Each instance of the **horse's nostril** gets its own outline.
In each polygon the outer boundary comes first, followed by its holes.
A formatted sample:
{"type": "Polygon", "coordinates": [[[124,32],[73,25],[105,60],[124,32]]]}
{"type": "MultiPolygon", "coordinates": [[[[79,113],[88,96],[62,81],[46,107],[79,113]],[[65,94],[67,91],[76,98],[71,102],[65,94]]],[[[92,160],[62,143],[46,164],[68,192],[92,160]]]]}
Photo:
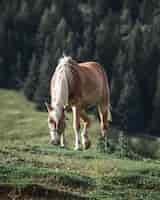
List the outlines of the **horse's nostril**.
{"type": "Polygon", "coordinates": [[[53,145],[59,145],[60,143],[60,141],[57,141],[51,140],[50,144],[51,143],[53,145]]]}

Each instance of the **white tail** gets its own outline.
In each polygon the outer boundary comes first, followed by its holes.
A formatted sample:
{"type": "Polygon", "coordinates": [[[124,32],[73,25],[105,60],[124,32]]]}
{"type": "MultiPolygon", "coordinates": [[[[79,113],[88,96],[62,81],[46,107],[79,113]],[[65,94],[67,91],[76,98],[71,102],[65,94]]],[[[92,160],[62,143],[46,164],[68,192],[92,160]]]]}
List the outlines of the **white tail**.
{"type": "Polygon", "coordinates": [[[109,107],[108,112],[108,119],[106,119],[110,122],[112,122],[112,115],[109,107]]]}

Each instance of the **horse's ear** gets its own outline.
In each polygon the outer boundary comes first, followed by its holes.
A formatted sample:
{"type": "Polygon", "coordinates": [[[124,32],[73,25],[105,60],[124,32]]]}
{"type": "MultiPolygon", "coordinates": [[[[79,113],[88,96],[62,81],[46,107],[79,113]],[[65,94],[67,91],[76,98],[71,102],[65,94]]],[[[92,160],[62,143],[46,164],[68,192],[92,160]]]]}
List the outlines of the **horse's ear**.
{"type": "Polygon", "coordinates": [[[54,109],[50,106],[52,105],[50,105],[46,102],[44,103],[46,107],[48,112],[52,111],[54,109]]]}

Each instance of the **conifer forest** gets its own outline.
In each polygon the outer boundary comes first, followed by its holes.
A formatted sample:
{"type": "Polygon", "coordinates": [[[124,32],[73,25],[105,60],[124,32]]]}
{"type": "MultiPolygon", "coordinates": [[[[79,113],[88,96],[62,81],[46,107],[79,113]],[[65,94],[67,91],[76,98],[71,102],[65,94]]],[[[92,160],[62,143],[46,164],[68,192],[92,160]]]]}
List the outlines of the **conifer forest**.
{"type": "Polygon", "coordinates": [[[27,99],[36,103],[36,108],[40,110],[44,110],[44,102],[50,100],[49,91],[49,85],[51,77],[57,65],[58,60],[64,53],[74,58],[77,62],[90,61],[95,61],[100,63],[106,71],[109,79],[111,94],[111,101],[113,121],[113,125],[117,126],[125,130],[136,132],[141,131],[156,134],[160,131],[160,0],[154,0],[78,0],[0,0],[0,88],[11,89],[15,89],[24,93],[27,99]]]}

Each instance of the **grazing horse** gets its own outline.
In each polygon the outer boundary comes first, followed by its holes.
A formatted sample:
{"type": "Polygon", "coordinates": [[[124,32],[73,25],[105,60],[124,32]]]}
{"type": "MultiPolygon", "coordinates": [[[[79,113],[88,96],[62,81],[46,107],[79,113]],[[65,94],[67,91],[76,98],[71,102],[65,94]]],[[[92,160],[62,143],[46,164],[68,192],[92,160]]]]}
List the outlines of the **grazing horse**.
{"type": "Polygon", "coordinates": [[[107,130],[111,119],[110,110],[110,96],[109,91],[108,80],[104,70],[101,65],[95,62],[88,62],[78,63],[70,57],[66,56],[60,58],[58,65],[53,76],[51,80],[50,86],[51,98],[51,104],[46,104],[49,115],[48,118],[48,124],[50,132],[51,140],[51,144],[65,146],[65,137],[64,133],[65,125],[65,109],[72,109],[73,115],[73,127],[75,134],[75,150],[81,149],[81,143],[82,141],[83,148],[86,149],[90,147],[90,143],[88,135],[88,129],[90,126],[91,122],[89,118],[86,113],[87,108],[91,106],[97,106],[99,114],[100,119],[101,135],[104,140],[107,135],[107,130]],[[84,127],[81,135],[80,132],[80,119],[82,119],[84,123],[84,127]]]}

